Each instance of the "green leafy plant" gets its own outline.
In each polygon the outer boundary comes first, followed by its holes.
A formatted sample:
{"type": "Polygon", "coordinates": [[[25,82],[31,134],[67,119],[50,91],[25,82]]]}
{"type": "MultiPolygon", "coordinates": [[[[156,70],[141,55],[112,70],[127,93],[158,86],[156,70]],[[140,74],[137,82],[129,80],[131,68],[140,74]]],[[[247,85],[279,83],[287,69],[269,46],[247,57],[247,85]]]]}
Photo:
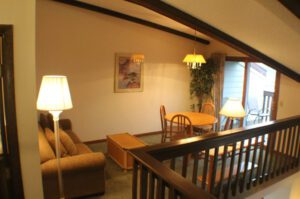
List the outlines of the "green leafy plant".
{"type": "MultiPolygon", "coordinates": [[[[214,63],[213,59],[208,59],[206,63],[202,64],[201,68],[197,69],[190,69],[191,78],[190,87],[190,94],[192,98],[197,96],[198,102],[198,107],[202,107],[202,102],[213,98],[212,90],[214,85],[214,77],[218,70],[217,64],[214,63]]],[[[192,105],[193,110],[195,107],[195,105],[192,105]]]]}

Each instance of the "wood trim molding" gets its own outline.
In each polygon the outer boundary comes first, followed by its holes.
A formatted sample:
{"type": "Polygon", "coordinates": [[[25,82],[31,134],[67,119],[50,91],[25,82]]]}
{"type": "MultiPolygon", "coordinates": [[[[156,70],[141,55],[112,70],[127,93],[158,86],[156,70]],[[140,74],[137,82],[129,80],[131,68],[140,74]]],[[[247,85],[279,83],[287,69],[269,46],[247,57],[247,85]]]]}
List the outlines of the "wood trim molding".
{"type": "Polygon", "coordinates": [[[197,18],[160,0],[125,0],[139,5],[152,10],[172,19],[189,27],[205,34],[219,41],[224,43],[237,50],[253,58],[257,59],[257,61],[262,62],[271,67],[300,83],[300,74],[296,72],[266,55],[246,44],[233,37],[201,20],[197,18]]]}
{"type": "Polygon", "coordinates": [[[17,127],[16,121],[15,96],[14,80],[13,55],[13,25],[0,25],[0,34],[2,35],[3,55],[3,69],[2,67],[3,80],[4,104],[5,108],[6,126],[7,138],[8,142],[7,145],[8,153],[3,155],[6,156],[10,172],[11,181],[11,189],[12,198],[17,198],[24,199],[24,194],[20,162],[19,147],[17,127]]]}
{"type": "Polygon", "coordinates": [[[111,10],[98,6],[78,1],[68,0],[54,0],[54,1],[66,4],[84,9],[107,15],[111,16],[125,20],[135,23],[147,26],[156,29],[173,34],[177,36],[183,37],[183,38],[191,40],[196,41],[202,44],[207,45],[210,43],[209,41],[199,37],[196,37],[193,35],[188,34],[162,25],[158,24],[145,20],[135,17],[118,12],[111,10]]]}

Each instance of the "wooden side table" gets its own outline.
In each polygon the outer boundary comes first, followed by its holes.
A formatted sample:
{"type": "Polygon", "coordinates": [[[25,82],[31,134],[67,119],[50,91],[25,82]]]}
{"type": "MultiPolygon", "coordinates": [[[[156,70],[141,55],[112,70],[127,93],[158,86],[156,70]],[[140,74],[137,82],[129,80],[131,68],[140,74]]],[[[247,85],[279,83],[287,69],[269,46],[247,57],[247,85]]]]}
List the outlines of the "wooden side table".
{"type": "Polygon", "coordinates": [[[142,141],[136,137],[127,133],[119,133],[121,134],[107,135],[107,149],[109,157],[110,157],[122,168],[126,171],[126,170],[134,168],[133,167],[133,160],[132,156],[128,153],[128,150],[143,147],[147,145],[142,141]]]}

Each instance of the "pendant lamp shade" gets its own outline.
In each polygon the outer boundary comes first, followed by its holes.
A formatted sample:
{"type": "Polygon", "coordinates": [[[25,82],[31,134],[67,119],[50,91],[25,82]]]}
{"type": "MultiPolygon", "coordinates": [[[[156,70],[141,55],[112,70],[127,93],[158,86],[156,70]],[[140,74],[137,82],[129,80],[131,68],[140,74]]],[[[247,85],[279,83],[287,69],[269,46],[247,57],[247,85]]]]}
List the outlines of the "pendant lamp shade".
{"type": "Polygon", "coordinates": [[[37,104],[37,109],[41,110],[50,111],[60,111],[70,109],[73,107],[70,94],[67,78],[66,76],[43,76],[43,77],[38,97],[37,104]]]}
{"type": "Polygon", "coordinates": [[[200,68],[202,63],[206,63],[205,59],[204,59],[203,55],[199,54],[187,54],[183,60],[183,62],[187,64],[187,65],[193,69],[195,69],[200,68]]]}

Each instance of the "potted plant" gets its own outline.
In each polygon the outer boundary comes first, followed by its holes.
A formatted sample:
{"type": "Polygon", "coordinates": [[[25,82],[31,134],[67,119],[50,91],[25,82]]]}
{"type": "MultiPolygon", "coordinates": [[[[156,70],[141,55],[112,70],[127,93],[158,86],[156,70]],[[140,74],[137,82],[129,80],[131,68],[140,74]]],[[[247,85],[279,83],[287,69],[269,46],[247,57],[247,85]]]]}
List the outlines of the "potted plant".
{"type": "MultiPolygon", "coordinates": [[[[190,87],[190,92],[191,98],[196,97],[198,101],[197,105],[199,109],[200,110],[202,106],[202,103],[207,102],[205,101],[213,100],[213,95],[212,91],[214,84],[214,77],[218,70],[217,64],[213,63],[215,62],[211,58],[206,60],[208,61],[199,68],[195,69],[190,69],[191,78],[190,87]]],[[[195,104],[192,104],[191,107],[194,111],[195,109],[195,104]]]]}

